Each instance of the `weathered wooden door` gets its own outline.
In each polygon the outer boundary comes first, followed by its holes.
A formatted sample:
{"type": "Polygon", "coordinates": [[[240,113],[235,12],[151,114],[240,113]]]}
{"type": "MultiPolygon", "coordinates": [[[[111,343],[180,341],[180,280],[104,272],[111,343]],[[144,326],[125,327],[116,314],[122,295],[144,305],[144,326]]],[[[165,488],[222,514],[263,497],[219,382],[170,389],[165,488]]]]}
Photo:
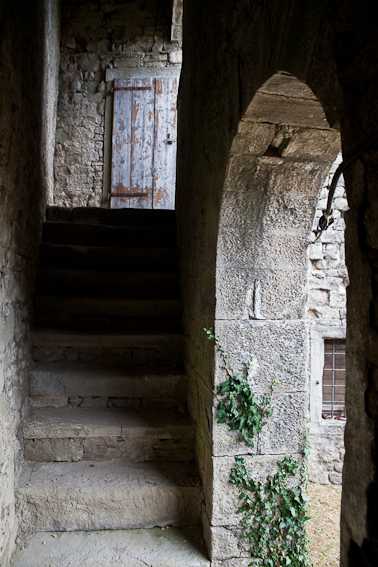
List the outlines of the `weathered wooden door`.
{"type": "Polygon", "coordinates": [[[111,208],[139,208],[174,209],[175,198],[176,166],[177,102],[178,77],[168,77],[152,78],[148,77],[114,81],[111,182],[111,208]]]}

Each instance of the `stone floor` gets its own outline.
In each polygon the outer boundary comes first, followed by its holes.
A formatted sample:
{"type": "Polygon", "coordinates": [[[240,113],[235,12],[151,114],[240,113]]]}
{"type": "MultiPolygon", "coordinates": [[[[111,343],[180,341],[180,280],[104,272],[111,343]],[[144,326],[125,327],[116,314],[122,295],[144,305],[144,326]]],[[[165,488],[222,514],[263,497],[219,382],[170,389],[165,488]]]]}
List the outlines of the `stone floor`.
{"type": "Polygon", "coordinates": [[[310,503],[309,510],[311,518],[308,525],[308,530],[310,541],[310,548],[312,563],[313,567],[339,567],[340,556],[339,551],[340,527],[341,486],[309,484],[309,493],[310,503]]]}

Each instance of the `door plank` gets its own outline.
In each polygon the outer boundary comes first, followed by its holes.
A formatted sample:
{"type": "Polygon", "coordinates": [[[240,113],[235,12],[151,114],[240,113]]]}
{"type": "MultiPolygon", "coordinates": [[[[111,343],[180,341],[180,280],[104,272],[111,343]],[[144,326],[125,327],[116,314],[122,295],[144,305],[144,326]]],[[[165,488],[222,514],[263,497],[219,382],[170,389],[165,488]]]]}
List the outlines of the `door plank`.
{"type": "Polygon", "coordinates": [[[111,185],[112,191],[111,208],[143,208],[174,209],[175,198],[177,135],[177,106],[178,77],[160,77],[156,78],[144,77],[114,81],[113,133],[112,140],[112,166],[111,185]]]}
{"type": "Polygon", "coordinates": [[[174,209],[175,199],[176,167],[177,135],[177,112],[176,108],[177,104],[177,97],[178,79],[174,78],[155,78],[155,133],[154,166],[154,185],[153,208],[160,209],[174,209]]]}
{"type": "MultiPolygon", "coordinates": [[[[112,146],[112,172],[111,191],[117,195],[111,198],[111,204],[112,208],[119,208],[129,206],[129,200],[119,197],[121,194],[126,192],[130,184],[131,160],[131,122],[128,115],[132,102],[132,90],[120,90],[116,89],[114,93],[113,123],[112,146]]],[[[123,81],[119,80],[114,82],[114,86],[119,88],[132,86],[132,81],[123,81]]]]}
{"type": "Polygon", "coordinates": [[[153,192],[152,178],[153,156],[154,105],[154,96],[152,79],[136,79],[134,85],[141,88],[149,85],[150,90],[135,90],[133,93],[133,99],[131,111],[132,132],[131,163],[131,187],[142,196],[130,199],[130,206],[134,208],[152,208],[153,192]]]}

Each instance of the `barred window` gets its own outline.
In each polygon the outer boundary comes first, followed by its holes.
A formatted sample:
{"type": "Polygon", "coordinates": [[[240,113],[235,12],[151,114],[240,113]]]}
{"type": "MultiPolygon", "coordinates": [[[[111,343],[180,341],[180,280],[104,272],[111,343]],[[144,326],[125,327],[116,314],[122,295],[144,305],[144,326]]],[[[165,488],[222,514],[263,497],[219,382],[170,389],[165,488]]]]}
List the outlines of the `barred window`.
{"type": "Polygon", "coordinates": [[[342,420],[346,418],[345,403],[345,340],[335,339],[326,339],[324,342],[324,362],[322,391],[323,395],[322,400],[322,417],[325,419],[338,419],[342,420]]]}

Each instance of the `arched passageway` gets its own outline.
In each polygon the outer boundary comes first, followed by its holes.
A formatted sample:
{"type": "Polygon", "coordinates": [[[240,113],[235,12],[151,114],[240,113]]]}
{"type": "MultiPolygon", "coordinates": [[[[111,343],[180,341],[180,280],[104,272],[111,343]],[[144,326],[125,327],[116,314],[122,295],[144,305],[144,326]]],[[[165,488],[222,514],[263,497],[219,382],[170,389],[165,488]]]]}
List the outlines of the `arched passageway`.
{"type": "MultiPolygon", "coordinates": [[[[223,247],[229,257],[241,266],[238,240],[244,229],[236,224],[237,213],[224,218],[229,233],[226,242],[218,247],[218,225],[222,226],[225,194],[235,199],[236,192],[227,187],[231,146],[251,102],[270,98],[272,93],[255,94],[280,68],[308,85],[316,95],[332,128],[341,123],[343,157],[356,157],[344,174],[350,211],[347,218],[346,257],[351,284],[348,289],[347,425],[342,522],[341,564],[345,566],[374,565],[375,458],[373,453],[376,412],[375,384],[376,346],[373,300],[374,292],[373,277],[376,253],[376,219],[373,191],[376,168],[374,155],[375,123],[368,116],[377,116],[373,50],[374,34],[368,17],[350,3],[338,2],[330,12],[326,6],[307,2],[284,8],[277,3],[267,5],[239,2],[237,8],[211,2],[198,11],[188,5],[184,15],[184,65],[180,99],[178,182],[178,207],[186,338],[187,366],[193,382],[202,388],[193,388],[192,407],[198,421],[197,451],[206,493],[208,537],[216,565],[232,565],[235,551],[233,533],[221,524],[224,517],[232,524],[230,491],[222,479],[226,479],[229,444],[219,437],[214,417],[214,379],[219,380],[213,349],[203,339],[202,327],[215,323],[222,340],[233,335],[226,346],[236,350],[257,349],[256,341],[247,343],[242,326],[253,325],[257,328],[289,327],[297,320],[303,298],[303,288],[300,278],[294,284],[298,293],[288,295],[289,301],[284,305],[280,294],[274,299],[268,277],[281,275],[277,264],[269,265],[269,250],[254,246],[258,240],[258,214],[263,208],[273,228],[277,215],[277,203],[286,204],[278,191],[275,204],[262,190],[253,203],[247,184],[242,194],[249,198],[254,226],[247,249],[256,253],[249,256],[255,275],[228,282],[229,274],[225,265],[221,278],[217,277],[225,257],[216,254],[223,247]],[[196,28],[195,40],[189,33],[196,28]],[[257,314],[263,319],[248,319],[257,314]],[[237,298],[234,290],[242,290],[237,298]]],[[[284,259],[285,252],[293,249],[282,244],[290,234],[298,244],[309,235],[317,191],[337,152],[336,147],[312,187],[299,177],[309,217],[295,216],[299,209],[295,198],[284,211],[277,259],[284,259]]],[[[272,375],[272,353],[280,350],[282,332],[261,337],[269,370],[267,376],[272,375]]],[[[271,138],[262,153],[272,146],[261,161],[285,160],[279,154],[282,146],[271,138]]],[[[304,339],[294,358],[302,364],[299,375],[306,373],[306,348],[304,339]]],[[[235,211],[242,211],[245,219],[248,199],[239,205],[236,198],[235,211]]],[[[276,111],[284,112],[287,99],[284,95],[276,111]]],[[[269,107],[269,121],[275,123],[278,115],[269,107]]],[[[256,164],[250,166],[250,178],[256,180],[256,164]]],[[[260,224],[269,235],[269,224],[260,219],[260,224]]],[[[286,330],[292,344],[297,335],[286,330]]],[[[296,192],[289,186],[288,194],[291,198],[296,192]]],[[[295,368],[287,356],[286,367],[295,368]]],[[[277,237],[277,231],[272,229],[270,238],[277,237]]],[[[275,442],[279,437],[277,431],[272,436],[275,442]]],[[[234,176],[240,188],[240,176],[234,176]]],[[[296,101],[303,104],[303,95],[296,101]]]]}
{"type": "MultiPolygon", "coordinates": [[[[236,455],[245,455],[249,466],[260,479],[266,477],[282,457],[289,454],[297,457],[303,453],[308,419],[310,371],[309,362],[310,336],[305,306],[307,297],[307,251],[316,203],[324,180],[339,150],[339,132],[330,127],[319,102],[308,87],[291,75],[282,72],[276,74],[259,89],[241,120],[230,150],[220,211],[216,265],[216,301],[214,325],[216,334],[229,356],[235,369],[239,369],[249,356],[256,356],[257,369],[250,381],[255,392],[268,393],[273,382],[272,415],[259,437],[254,451],[240,441],[235,433],[228,433],[224,425],[217,425],[214,417],[212,432],[208,440],[212,447],[213,484],[208,493],[207,512],[213,557],[218,560],[249,555],[238,548],[240,518],[237,513],[237,491],[229,490],[228,479],[236,455]]],[[[205,376],[197,376],[198,400],[205,399],[208,386],[205,376]]],[[[221,360],[216,359],[214,387],[225,379],[221,360]]],[[[206,423],[199,427],[200,434],[207,436],[206,423]]]]}

